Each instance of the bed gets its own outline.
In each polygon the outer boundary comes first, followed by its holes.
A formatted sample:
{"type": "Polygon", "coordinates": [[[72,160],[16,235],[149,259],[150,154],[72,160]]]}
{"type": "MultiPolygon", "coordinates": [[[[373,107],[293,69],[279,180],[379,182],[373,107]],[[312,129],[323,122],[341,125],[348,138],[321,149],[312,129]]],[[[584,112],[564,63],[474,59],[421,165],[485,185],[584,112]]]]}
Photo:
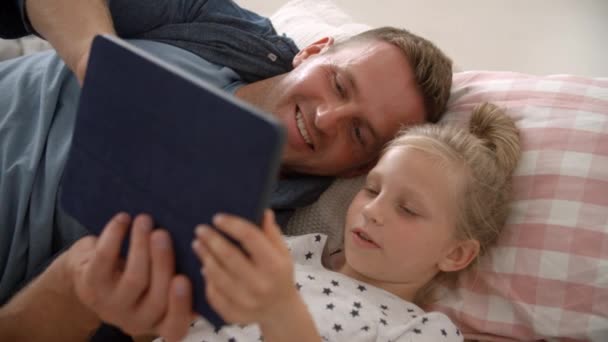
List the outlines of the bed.
{"type": "MultiPolygon", "coordinates": [[[[442,120],[456,125],[465,123],[470,110],[479,103],[489,101],[505,108],[515,120],[522,133],[523,152],[522,159],[514,175],[514,198],[511,215],[496,248],[481,260],[476,271],[462,274],[456,288],[442,288],[439,301],[427,309],[443,311],[452,318],[468,339],[490,341],[535,340],[558,341],[608,341],[608,78],[561,75],[538,76],[512,72],[468,71],[456,73],[447,115],[442,120]]],[[[299,46],[304,46],[325,35],[331,35],[339,40],[369,28],[365,23],[356,22],[330,0],[291,0],[281,7],[270,17],[277,30],[292,37],[299,46]]],[[[315,204],[298,211],[286,229],[290,235],[319,230],[328,234],[330,248],[339,248],[344,214],[350,200],[363,182],[360,178],[337,179],[315,204]]],[[[0,60],[49,47],[33,37],[18,41],[0,41],[0,60]]]]}

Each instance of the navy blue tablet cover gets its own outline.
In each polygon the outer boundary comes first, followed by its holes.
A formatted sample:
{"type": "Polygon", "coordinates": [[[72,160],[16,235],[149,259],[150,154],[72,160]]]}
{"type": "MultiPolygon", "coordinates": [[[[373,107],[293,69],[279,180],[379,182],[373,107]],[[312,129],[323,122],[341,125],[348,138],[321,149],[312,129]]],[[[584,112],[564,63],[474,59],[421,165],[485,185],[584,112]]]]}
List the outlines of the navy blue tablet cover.
{"type": "Polygon", "coordinates": [[[80,99],[72,146],[62,181],[60,201],[64,210],[91,231],[98,234],[113,215],[123,210],[133,215],[144,212],[153,215],[156,225],[169,229],[174,245],[177,271],[186,274],[192,282],[194,291],[194,309],[216,326],[223,324],[222,319],[207,305],[199,261],[191,250],[194,229],[197,224],[209,222],[216,212],[232,213],[259,223],[278,175],[284,130],[274,119],[237,99],[121,40],[110,36],[97,36],[93,43],[80,99]]]}

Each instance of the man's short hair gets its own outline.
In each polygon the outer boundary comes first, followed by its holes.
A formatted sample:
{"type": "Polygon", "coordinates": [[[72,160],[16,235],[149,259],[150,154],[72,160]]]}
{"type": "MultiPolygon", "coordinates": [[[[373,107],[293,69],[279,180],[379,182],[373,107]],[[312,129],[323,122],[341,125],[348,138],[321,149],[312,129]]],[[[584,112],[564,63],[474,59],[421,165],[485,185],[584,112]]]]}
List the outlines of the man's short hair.
{"type": "Polygon", "coordinates": [[[440,120],[446,109],[452,83],[452,61],[442,51],[429,41],[406,30],[392,27],[381,27],[360,33],[340,43],[335,44],[334,48],[354,42],[374,40],[385,41],[399,48],[405,55],[414,72],[416,83],[423,97],[426,121],[435,123],[440,120]]]}

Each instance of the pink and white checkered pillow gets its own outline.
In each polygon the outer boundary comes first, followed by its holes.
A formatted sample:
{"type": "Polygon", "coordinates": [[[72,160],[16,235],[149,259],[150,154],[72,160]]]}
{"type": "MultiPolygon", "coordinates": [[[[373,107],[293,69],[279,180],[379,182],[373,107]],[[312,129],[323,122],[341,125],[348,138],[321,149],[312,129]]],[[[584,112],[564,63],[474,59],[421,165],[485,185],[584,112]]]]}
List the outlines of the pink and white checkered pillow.
{"type": "Polygon", "coordinates": [[[585,78],[561,75],[540,77],[508,72],[467,72],[455,74],[453,91],[445,121],[463,122],[474,106],[482,102],[489,101],[507,109],[521,131],[523,155],[514,175],[514,200],[510,217],[497,246],[480,261],[477,273],[463,274],[458,290],[445,289],[441,301],[431,309],[446,312],[469,337],[484,340],[581,340],[608,341],[608,78],[585,78]]]}
{"type": "MultiPolygon", "coordinates": [[[[515,175],[513,212],[497,247],[480,261],[478,276],[463,275],[461,290],[445,290],[445,298],[434,308],[448,313],[470,337],[482,340],[583,340],[608,341],[608,79],[555,76],[539,77],[514,73],[486,72],[455,73],[453,91],[446,120],[463,122],[476,104],[489,101],[506,108],[515,119],[522,132],[523,156],[515,175]]],[[[355,22],[331,0],[291,0],[282,6],[271,18],[277,30],[294,38],[300,47],[328,34],[343,37],[368,28],[366,24],[355,22]]],[[[328,234],[328,247],[335,248],[341,244],[344,215],[349,202],[362,184],[363,178],[339,179],[313,204],[297,211],[285,230],[289,235],[320,231],[328,234]]]]}

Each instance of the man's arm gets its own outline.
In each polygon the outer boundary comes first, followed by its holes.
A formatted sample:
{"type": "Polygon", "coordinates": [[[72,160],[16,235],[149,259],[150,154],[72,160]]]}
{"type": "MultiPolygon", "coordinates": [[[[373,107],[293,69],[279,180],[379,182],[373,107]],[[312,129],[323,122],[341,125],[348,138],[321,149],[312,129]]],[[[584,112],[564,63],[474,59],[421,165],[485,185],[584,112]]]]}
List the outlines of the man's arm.
{"type": "MultiPolygon", "coordinates": [[[[0,341],[86,341],[99,325],[100,321],[95,314],[82,305],[75,294],[72,282],[72,278],[67,269],[68,257],[67,252],[61,255],[51,264],[47,270],[23,289],[4,306],[0,308],[0,341]]],[[[84,253],[90,246],[91,238],[84,238],[78,246],[84,253]]]]}
{"type": "Polygon", "coordinates": [[[48,40],[71,70],[77,75],[78,79],[82,82],[86,68],[90,46],[95,35],[100,34],[116,34],[114,26],[106,0],[55,0],[51,1],[45,0],[24,0],[27,15],[25,20],[29,20],[34,30],[44,38],[48,40]]]}
{"type": "Polygon", "coordinates": [[[24,25],[50,42],[77,77],[82,82],[86,68],[90,46],[95,35],[100,34],[118,35],[127,37],[140,35],[162,25],[173,23],[183,23],[191,16],[202,10],[208,0],[149,0],[145,1],[123,0],[17,0],[25,14],[23,19],[24,25]]]}

